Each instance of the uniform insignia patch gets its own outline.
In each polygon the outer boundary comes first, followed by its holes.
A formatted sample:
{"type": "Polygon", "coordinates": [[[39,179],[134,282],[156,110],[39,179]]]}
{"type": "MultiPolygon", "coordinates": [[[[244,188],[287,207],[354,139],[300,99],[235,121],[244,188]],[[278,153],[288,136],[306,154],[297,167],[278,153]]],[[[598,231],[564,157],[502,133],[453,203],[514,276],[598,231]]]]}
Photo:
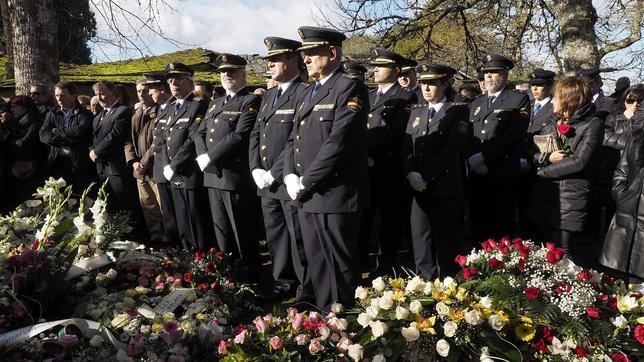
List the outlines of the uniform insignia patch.
{"type": "Polygon", "coordinates": [[[476,108],[474,114],[474,115],[478,115],[481,109],[480,105],[479,107],[476,108]]]}
{"type": "Polygon", "coordinates": [[[321,110],[326,109],[333,109],[335,105],[335,104],[330,103],[332,104],[318,104],[314,106],[313,111],[321,110]]]}
{"type": "Polygon", "coordinates": [[[417,127],[420,123],[420,119],[421,118],[417,117],[412,124],[413,129],[414,128],[417,127]]]}
{"type": "Polygon", "coordinates": [[[216,104],[213,104],[213,105],[208,112],[211,112],[215,110],[216,108],[216,104]]]}
{"type": "Polygon", "coordinates": [[[295,109],[280,109],[275,112],[275,114],[294,114],[295,109]]]}
{"type": "Polygon", "coordinates": [[[359,98],[355,97],[348,100],[347,105],[348,109],[354,112],[357,112],[361,110],[363,106],[363,103],[359,98]]]}
{"type": "Polygon", "coordinates": [[[253,113],[257,113],[258,111],[258,110],[255,106],[251,106],[250,108],[249,106],[249,112],[253,113]]]}
{"type": "Polygon", "coordinates": [[[203,116],[196,116],[195,121],[198,125],[199,124],[202,122],[203,118],[203,116]]]}

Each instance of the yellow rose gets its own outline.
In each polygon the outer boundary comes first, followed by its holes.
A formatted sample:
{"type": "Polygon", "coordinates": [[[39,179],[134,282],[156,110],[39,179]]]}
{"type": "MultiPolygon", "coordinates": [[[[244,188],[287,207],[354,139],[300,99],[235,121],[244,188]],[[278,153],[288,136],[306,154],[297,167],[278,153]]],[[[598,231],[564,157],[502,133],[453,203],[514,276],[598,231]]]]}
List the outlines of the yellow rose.
{"type": "Polygon", "coordinates": [[[151,328],[152,332],[157,333],[161,332],[165,329],[164,328],[163,324],[159,323],[153,323],[151,328]]]}

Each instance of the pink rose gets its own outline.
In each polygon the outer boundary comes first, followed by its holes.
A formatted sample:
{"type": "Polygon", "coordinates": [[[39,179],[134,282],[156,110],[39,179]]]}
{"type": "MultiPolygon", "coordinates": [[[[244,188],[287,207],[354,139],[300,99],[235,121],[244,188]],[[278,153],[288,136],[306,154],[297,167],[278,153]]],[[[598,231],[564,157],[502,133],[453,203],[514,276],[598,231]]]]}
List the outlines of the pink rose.
{"type": "Polygon", "coordinates": [[[343,353],[346,353],[348,350],[349,346],[353,344],[351,340],[346,336],[343,336],[340,340],[337,345],[338,350],[343,353]]]}
{"type": "Polygon", "coordinates": [[[268,326],[267,325],[263,318],[261,316],[257,316],[253,322],[258,332],[264,334],[268,326]]]}
{"type": "Polygon", "coordinates": [[[301,327],[303,322],[303,318],[301,314],[299,313],[297,313],[294,317],[292,324],[292,328],[295,330],[297,330],[301,327]]]}
{"type": "Polygon", "coordinates": [[[309,339],[310,338],[306,335],[304,334],[300,334],[295,337],[295,339],[296,343],[301,346],[302,346],[308,343],[309,339]]]}
{"type": "Polygon", "coordinates": [[[246,334],[247,333],[245,329],[244,329],[234,337],[234,343],[237,344],[243,344],[245,340],[246,334]]]}
{"type": "Polygon", "coordinates": [[[281,339],[277,336],[270,337],[269,344],[273,349],[278,350],[282,348],[283,347],[283,343],[281,339]]]}
{"type": "Polygon", "coordinates": [[[314,355],[324,350],[324,346],[322,345],[318,339],[312,339],[309,344],[308,349],[311,354],[314,355]]]}
{"type": "Polygon", "coordinates": [[[227,353],[227,343],[225,340],[221,340],[218,347],[218,353],[221,355],[226,355],[227,353]]]}

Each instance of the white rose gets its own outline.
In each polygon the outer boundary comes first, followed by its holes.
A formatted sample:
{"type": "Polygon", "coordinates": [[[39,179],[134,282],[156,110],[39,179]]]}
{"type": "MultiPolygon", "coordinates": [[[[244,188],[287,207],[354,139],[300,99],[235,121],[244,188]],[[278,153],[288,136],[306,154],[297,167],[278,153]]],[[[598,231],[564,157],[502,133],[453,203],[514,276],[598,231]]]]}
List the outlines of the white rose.
{"type": "Polygon", "coordinates": [[[358,361],[362,360],[363,356],[363,347],[359,344],[353,344],[348,347],[348,354],[354,361],[358,361]]]}
{"type": "Polygon", "coordinates": [[[373,319],[375,319],[378,315],[378,307],[374,306],[371,306],[366,308],[366,313],[373,319]]]}
{"type": "Polygon", "coordinates": [[[409,281],[405,289],[408,292],[417,292],[423,290],[425,286],[425,284],[420,277],[416,276],[409,281]]]}
{"type": "Polygon", "coordinates": [[[394,304],[394,302],[390,295],[384,295],[380,298],[379,299],[378,304],[380,308],[384,310],[388,310],[392,308],[394,304]]]}
{"type": "Polygon", "coordinates": [[[433,288],[433,284],[430,282],[427,283],[426,282],[423,291],[423,293],[426,295],[430,295],[432,292],[433,288]]]}
{"type": "Polygon", "coordinates": [[[480,298],[479,304],[485,308],[492,308],[491,298],[490,298],[487,296],[480,298]]]}
{"type": "Polygon", "coordinates": [[[319,333],[321,337],[320,338],[321,340],[325,340],[329,337],[330,333],[330,329],[329,328],[325,326],[321,326],[320,328],[319,326],[318,333],[319,333]]]}
{"type": "Polygon", "coordinates": [[[458,325],[450,320],[443,325],[444,333],[445,336],[450,338],[454,336],[455,335],[458,328],[458,325]]]}
{"type": "Polygon", "coordinates": [[[617,303],[618,309],[621,313],[625,313],[630,311],[633,309],[638,307],[638,303],[636,298],[630,295],[627,295],[622,297],[620,296],[617,297],[617,303]]]}
{"type": "Polygon", "coordinates": [[[439,355],[443,357],[447,357],[449,354],[450,349],[450,345],[446,340],[442,339],[441,339],[437,341],[436,346],[436,350],[439,355]]]}
{"type": "Polygon", "coordinates": [[[103,344],[104,340],[98,333],[91,338],[89,342],[90,346],[96,347],[100,347],[103,344]]]}
{"type": "Polygon", "coordinates": [[[481,350],[480,362],[494,362],[494,360],[490,358],[491,356],[489,353],[489,348],[487,347],[482,347],[481,350]]]}
{"type": "Polygon", "coordinates": [[[372,281],[372,286],[375,290],[380,292],[384,291],[386,286],[384,281],[383,281],[382,277],[378,277],[372,281]]]}
{"type": "Polygon", "coordinates": [[[628,326],[628,320],[622,315],[619,316],[615,318],[611,318],[610,320],[614,326],[620,329],[628,326]]]}
{"type": "Polygon", "coordinates": [[[499,331],[503,328],[505,324],[503,320],[499,315],[495,314],[491,315],[488,319],[488,323],[494,330],[499,331]]]}
{"type": "Polygon", "coordinates": [[[338,303],[333,303],[331,306],[331,311],[336,314],[338,314],[342,312],[343,308],[342,304],[338,303]]]}
{"type": "Polygon", "coordinates": [[[422,309],[422,305],[419,301],[415,300],[411,302],[409,306],[409,310],[413,313],[420,313],[422,309]]]}
{"type": "Polygon", "coordinates": [[[88,246],[86,245],[82,245],[82,244],[78,246],[78,250],[77,254],[78,256],[82,256],[86,254],[87,254],[88,250],[88,246]]]}
{"type": "Polygon", "coordinates": [[[358,323],[364,328],[365,328],[368,326],[372,319],[370,315],[366,313],[360,313],[357,319],[358,323]]]}
{"type": "Polygon", "coordinates": [[[472,325],[478,325],[482,323],[482,319],[480,314],[479,312],[475,310],[471,310],[465,314],[464,318],[466,322],[472,325]]]}
{"type": "Polygon", "coordinates": [[[380,337],[386,333],[388,329],[387,325],[385,323],[378,321],[373,321],[369,322],[373,336],[377,338],[380,337]]]}
{"type": "Polygon", "coordinates": [[[454,284],[454,279],[451,277],[446,277],[443,281],[443,283],[444,287],[448,287],[454,284]]]}
{"type": "Polygon", "coordinates": [[[397,320],[403,320],[407,319],[410,313],[408,310],[403,307],[398,306],[395,311],[395,316],[397,320]]]}
{"type": "Polygon", "coordinates": [[[379,355],[374,356],[372,360],[372,362],[386,362],[386,358],[381,354],[377,354],[379,355]]]}
{"type": "Polygon", "coordinates": [[[359,287],[356,288],[355,293],[355,298],[360,300],[364,300],[368,297],[368,293],[367,289],[364,288],[359,286],[359,287]]]}
{"type": "Polygon", "coordinates": [[[348,327],[348,322],[346,319],[342,318],[341,318],[339,319],[338,320],[338,330],[343,331],[347,329],[348,327]]]}
{"type": "Polygon", "coordinates": [[[435,307],[436,310],[439,315],[443,316],[448,314],[450,310],[449,306],[448,306],[443,302],[438,302],[435,307]]]}
{"type": "Polygon", "coordinates": [[[416,328],[415,323],[411,323],[410,327],[404,327],[401,329],[401,333],[407,342],[412,342],[418,339],[420,335],[420,331],[416,328]]]}

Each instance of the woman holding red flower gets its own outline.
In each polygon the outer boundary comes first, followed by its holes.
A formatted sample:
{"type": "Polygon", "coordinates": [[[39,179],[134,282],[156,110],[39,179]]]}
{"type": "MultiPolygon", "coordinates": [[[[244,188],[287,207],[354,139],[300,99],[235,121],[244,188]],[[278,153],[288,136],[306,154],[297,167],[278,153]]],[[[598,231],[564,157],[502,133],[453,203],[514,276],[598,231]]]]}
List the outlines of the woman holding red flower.
{"type": "Polygon", "coordinates": [[[556,83],[554,89],[553,103],[555,115],[548,125],[542,129],[541,135],[554,134],[560,150],[552,153],[540,153],[535,145],[533,161],[537,169],[536,177],[532,192],[530,213],[533,220],[541,228],[541,241],[554,243],[566,249],[570,248],[570,239],[573,234],[582,231],[588,212],[590,192],[595,171],[592,162],[602,139],[602,121],[593,116],[595,112],[590,86],[585,80],[575,77],[566,77],[556,83]]]}

